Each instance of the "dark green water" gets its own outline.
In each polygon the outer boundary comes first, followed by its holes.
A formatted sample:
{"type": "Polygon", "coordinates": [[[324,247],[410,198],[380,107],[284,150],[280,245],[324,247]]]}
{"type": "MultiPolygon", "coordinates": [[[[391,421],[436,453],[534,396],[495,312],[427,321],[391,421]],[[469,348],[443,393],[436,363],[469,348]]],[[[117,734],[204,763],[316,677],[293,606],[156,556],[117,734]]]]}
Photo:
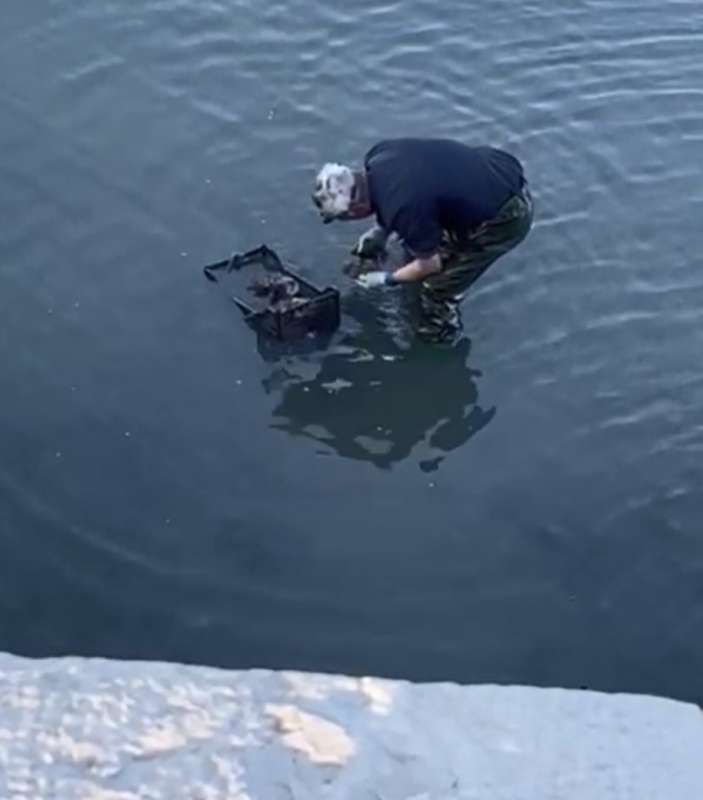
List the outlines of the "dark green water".
{"type": "Polygon", "coordinates": [[[427,680],[545,684],[656,693],[703,701],[703,177],[703,9],[699,2],[443,3],[204,2],[85,3],[4,1],[0,17],[0,402],[0,649],[35,655],[77,654],[377,674],[427,680]],[[467,339],[455,351],[438,353],[412,344],[392,299],[355,290],[338,271],[362,225],[321,226],[308,199],[314,172],[324,160],[356,161],[378,138],[409,133],[447,136],[508,147],[524,161],[536,201],[537,224],[526,242],[483,277],[464,306],[467,339]],[[235,309],[202,277],[201,265],[264,241],[321,283],[336,282],[345,292],[345,324],[324,352],[266,360],[235,309]]]}

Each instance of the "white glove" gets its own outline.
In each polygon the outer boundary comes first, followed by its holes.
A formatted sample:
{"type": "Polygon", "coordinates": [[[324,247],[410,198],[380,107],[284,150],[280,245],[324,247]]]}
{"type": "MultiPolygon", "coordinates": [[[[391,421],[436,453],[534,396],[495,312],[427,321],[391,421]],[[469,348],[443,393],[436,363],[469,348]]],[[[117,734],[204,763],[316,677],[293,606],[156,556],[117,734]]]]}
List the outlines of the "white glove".
{"type": "Polygon", "coordinates": [[[376,288],[388,285],[391,281],[389,273],[382,271],[371,271],[360,274],[356,281],[356,283],[364,289],[369,289],[376,288]]]}
{"type": "Polygon", "coordinates": [[[352,254],[364,258],[373,258],[385,254],[385,247],[388,236],[384,229],[376,225],[361,235],[352,250],[352,254]]]}

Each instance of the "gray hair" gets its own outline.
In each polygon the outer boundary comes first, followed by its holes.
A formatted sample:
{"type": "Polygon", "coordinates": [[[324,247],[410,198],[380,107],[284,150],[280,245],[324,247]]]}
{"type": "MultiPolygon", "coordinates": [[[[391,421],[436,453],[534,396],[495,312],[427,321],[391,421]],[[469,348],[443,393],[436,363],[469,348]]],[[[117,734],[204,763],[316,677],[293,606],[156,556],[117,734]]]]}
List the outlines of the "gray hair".
{"type": "Polygon", "coordinates": [[[349,212],[352,202],[355,179],[354,171],[350,167],[335,163],[326,163],[317,174],[313,199],[324,221],[328,222],[344,216],[349,212]]]}

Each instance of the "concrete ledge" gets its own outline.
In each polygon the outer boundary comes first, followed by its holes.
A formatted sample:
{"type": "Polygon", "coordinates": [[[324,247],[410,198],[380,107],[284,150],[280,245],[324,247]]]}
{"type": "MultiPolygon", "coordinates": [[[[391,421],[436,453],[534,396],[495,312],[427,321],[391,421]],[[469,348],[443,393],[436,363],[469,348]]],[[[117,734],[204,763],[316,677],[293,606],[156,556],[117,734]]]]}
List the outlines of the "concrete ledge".
{"type": "Polygon", "coordinates": [[[412,685],[404,682],[266,671],[232,672],[167,664],[71,659],[31,661],[0,654],[0,800],[311,800],[318,797],[365,800],[694,800],[703,797],[703,716],[696,706],[657,698],[523,687],[412,685]]]}

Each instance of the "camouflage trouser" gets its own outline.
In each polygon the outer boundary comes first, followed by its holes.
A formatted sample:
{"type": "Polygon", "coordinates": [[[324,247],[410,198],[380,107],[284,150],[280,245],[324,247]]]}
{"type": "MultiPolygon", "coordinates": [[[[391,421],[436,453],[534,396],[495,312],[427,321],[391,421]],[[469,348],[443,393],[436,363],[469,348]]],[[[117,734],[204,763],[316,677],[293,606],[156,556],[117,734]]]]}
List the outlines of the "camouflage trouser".
{"type": "Polygon", "coordinates": [[[512,249],[526,237],[531,227],[533,216],[533,202],[526,185],[520,195],[514,195],[502,206],[497,215],[469,233],[465,239],[459,241],[451,237],[445,232],[441,248],[442,271],[423,281],[419,293],[421,322],[417,333],[430,341],[451,341],[461,329],[459,306],[467,289],[500,257],[512,249]]]}

